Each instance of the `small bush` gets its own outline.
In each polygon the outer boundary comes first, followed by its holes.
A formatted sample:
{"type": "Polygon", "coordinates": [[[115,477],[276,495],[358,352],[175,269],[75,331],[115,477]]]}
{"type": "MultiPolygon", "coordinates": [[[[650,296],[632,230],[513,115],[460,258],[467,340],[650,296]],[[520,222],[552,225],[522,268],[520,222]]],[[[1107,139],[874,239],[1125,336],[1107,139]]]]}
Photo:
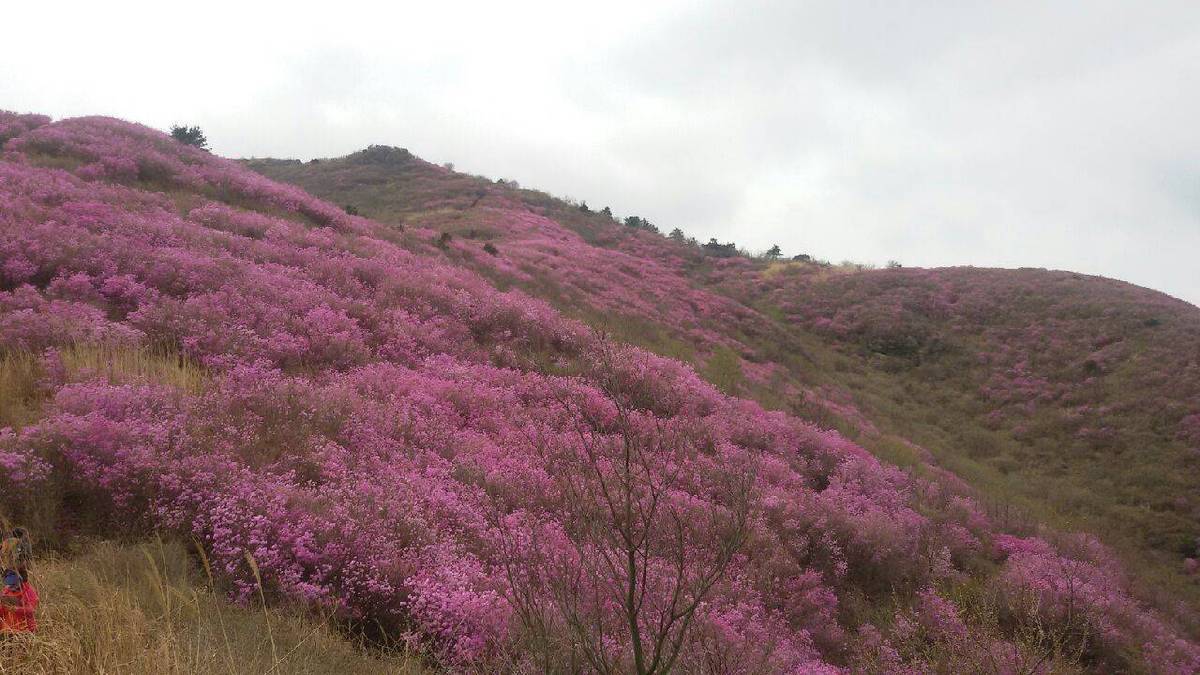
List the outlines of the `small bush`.
{"type": "Polygon", "coordinates": [[[732,242],[722,244],[715,238],[711,238],[708,243],[704,244],[703,247],[705,254],[720,258],[730,258],[738,255],[738,250],[736,244],[732,242]]]}
{"type": "Polygon", "coordinates": [[[637,216],[629,216],[624,219],[624,224],[628,227],[636,229],[640,229],[655,233],[659,232],[658,228],[648,220],[637,216]]]}
{"type": "Polygon", "coordinates": [[[208,150],[208,141],[199,126],[191,126],[173,125],[170,132],[172,137],[179,142],[204,150],[208,150]]]}

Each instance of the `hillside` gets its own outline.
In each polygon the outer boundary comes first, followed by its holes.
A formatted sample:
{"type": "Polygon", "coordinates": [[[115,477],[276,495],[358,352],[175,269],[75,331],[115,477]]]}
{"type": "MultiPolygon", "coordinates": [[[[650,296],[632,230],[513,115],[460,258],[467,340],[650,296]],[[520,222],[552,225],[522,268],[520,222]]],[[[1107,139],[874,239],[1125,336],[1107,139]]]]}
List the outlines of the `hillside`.
{"type": "MultiPolygon", "coordinates": [[[[1130,571],[1093,535],[1057,532],[1022,518],[1000,518],[933,454],[900,435],[896,421],[855,397],[875,382],[890,396],[907,385],[854,350],[854,330],[826,337],[803,315],[741,296],[739,279],[772,278],[772,267],[739,259],[716,264],[684,244],[609,224],[568,204],[432,167],[399,150],[377,148],[321,166],[361,215],[140,126],[106,118],[63,119],[0,116],[0,352],[3,356],[0,509],[61,543],[98,532],[193,538],[232,599],[329,615],[346,635],[382,646],[403,643],[433,668],[488,672],[959,672],[1196,671],[1200,664],[1185,608],[1153,606],[1130,571]]],[[[300,184],[297,163],[254,162],[300,184]]]]}
{"type": "Polygon", "coordinates": [[[712,247],[619,224],[613,217],[535,192],[433,166],[400,149],[376,146],[344,158],[310,161],[250,160],[253,169],[385,222],[452,234],[445,257],[547,300],[561,310],[653,351],[685,360],[722,389],[846,432],[873,451],[901,463],[912,461],[890,436],[917,442],[980,489],[994,511],[1103,534],[1151,584],[1200,607],[1200,583],[1189,572],[1200,547],[1200,492],[1194,478],[1200,468],[1200,308],[1153,291],[1108,279],[1064,272],[965,268],[873,270],[815,262],[728,257],[730,247],[712,247]],[[481,255],[482,242],[491,242],[498,255],[481,255]]]}

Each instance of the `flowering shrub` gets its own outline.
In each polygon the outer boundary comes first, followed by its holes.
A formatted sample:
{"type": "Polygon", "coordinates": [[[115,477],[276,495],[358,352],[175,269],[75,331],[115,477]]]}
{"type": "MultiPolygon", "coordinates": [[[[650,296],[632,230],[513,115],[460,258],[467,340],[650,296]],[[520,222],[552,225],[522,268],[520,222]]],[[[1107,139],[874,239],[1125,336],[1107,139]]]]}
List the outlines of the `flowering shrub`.
{"type": "Polygon", "coordinates": [[[1002,535],[996,539],[996,548],[1005,561],[1003,570],[996,581],[1006,602],[1006,609],[1017,623],[1036,622],[1039,634],[1057,650],[1068,652],[1075,651],[1108,668],[1127,669],[1122,650],[1131,645],[1141,645],[1154,672],[1191,673],[1200,668],[1200,649],[1196,645],[1173,637],[1169,628],[1130,597],[1121,567],[1097,540],[1089,536],[1075,537],[1064,542],[1064,552],[1038,537],[1024,538],[1002,535]]]}
{"type": "Polygon", "coordinates": [[[44,484],[49,474],[50,467],[39,458],[21,449],[16,436],[11,429],[0,429],[0,505],[7,513],[22,514],[24,510],[23,504],[44,484]]]}
{"type": "Polygon", "coordinates": [[[7,141],[35,128],[48,124],[50,120],[48,116],[33,114],[21,114],[0,110],[0,148],[7,141]]]}

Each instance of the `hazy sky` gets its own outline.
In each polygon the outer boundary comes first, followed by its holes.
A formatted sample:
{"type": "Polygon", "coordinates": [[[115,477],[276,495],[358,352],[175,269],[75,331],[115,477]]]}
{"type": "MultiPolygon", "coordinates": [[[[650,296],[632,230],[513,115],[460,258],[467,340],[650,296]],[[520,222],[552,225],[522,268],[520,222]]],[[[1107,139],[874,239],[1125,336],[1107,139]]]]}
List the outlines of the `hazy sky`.
{"type": "Polygon", "coordinates": [[[1200,2],[745,2],[440,2],[208,3],[89,2],[19,3],[5,8],[0,51],[0,108],[65,116],[107,114],[164,128],[175,122],[202,125],[216,153],[231,156],[333,157],[375,143],[403,146],[434,162],[610,207],[619,215],[641,214],[659,225],[760,250],[778,242],[788,254],[806,252],[826,259],[928,266],[959,264],[1066,268],[1133,281],[1200,304],[1200,2]]]}

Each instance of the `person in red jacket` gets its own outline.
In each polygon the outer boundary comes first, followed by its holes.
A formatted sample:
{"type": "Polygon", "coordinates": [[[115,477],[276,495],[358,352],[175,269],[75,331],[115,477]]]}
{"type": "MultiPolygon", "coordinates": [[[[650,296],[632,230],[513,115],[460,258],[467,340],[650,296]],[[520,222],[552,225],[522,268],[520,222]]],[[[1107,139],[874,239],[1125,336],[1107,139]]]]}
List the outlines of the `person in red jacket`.
{"type": "Polygon", "coordinates": [[[10,569],[5,571],[3,579],[4,587],[0,594],[0,633],[9,633],[36,632],[35,614],[39,599],[36,590],[15,571],[10,569]]]}

